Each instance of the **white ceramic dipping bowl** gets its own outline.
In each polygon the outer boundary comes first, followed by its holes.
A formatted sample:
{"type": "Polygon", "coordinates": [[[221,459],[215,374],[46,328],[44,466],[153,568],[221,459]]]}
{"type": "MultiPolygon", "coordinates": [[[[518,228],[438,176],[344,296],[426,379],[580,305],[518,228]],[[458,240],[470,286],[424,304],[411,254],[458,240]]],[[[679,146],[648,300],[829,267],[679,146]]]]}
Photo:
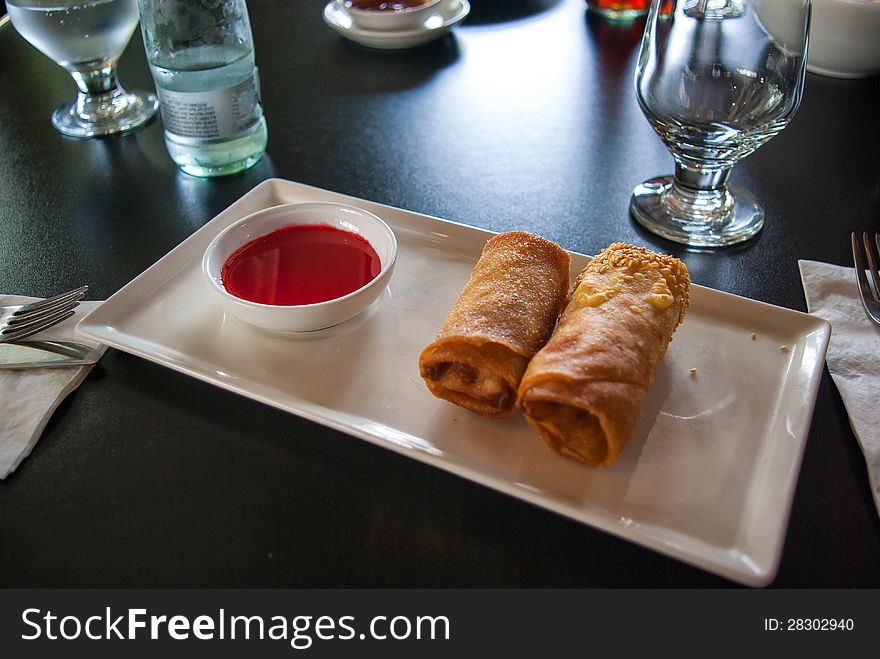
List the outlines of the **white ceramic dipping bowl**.
{"type": "Polygon", "coordinates": [[[442,0],[425,0],[422,4],[401,9],[369,10],[356,7],[348,0],[336,0],[348,12],[357,27],[369,30],[386,31],[400,31],[417,29],[423,25],[425,20],[436,10],[442,0]]]}
{"type": "Polygon", "coordinates": [[[295,203],[281,205],[258,211],[235,222],[215,237],[203,255],[202,270],[209,287],[227,312],[247,324],[270,331],[289,332],[309,332],[333,326],[352,318],[369,307],[383,292],[391,279],[397,256],[397,240],[390,227],[376,215],[358,207],[329,203],[295,203]],[[232,295],[225,289],[221,277],[221,271],[228,258],[237,250],[249,242],[283,227],[297,224],[304,225],[323,224],[354,233],[367,240],[379,256],[381,267],[379,275],[359,289],[341,297],[320,303],[286,306],[256,303],[232,295]]]}

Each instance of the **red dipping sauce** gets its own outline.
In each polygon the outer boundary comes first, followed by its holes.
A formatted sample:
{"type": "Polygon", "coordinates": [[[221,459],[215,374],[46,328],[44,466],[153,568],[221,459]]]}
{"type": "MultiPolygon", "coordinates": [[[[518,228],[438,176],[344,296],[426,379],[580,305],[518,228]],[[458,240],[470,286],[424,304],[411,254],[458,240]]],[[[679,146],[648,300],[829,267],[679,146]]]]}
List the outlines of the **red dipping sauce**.
{"type": "Polygon", "coordinates": [[[374,248],[361,236],[329,225],[309,224],[286,226],[251,241],[234,252],[226,261],[221,270],[221,280],[226,290],[234,296],[257,303],[284,306],[313,304],[339,298],[359,289],[374,279],[381,271],[381,262],[374,248]]]}

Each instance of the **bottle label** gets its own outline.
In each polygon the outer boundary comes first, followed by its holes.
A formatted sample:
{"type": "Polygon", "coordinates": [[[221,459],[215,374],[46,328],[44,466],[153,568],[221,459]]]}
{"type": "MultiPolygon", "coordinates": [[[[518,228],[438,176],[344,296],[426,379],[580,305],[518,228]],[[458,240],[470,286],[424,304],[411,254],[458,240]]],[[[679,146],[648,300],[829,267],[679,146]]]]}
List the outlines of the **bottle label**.
{"type": "Polygon", "coordinates": [[[254,125],[262,115],[260,98],[258,73],[255,68],[252,76],[229,88],[207,91],[185,92],[168,90],[157,86],[160,102],[161,112],[165,130],[178,136],[202,140],[222,139],[236,136],[254,125]]]}

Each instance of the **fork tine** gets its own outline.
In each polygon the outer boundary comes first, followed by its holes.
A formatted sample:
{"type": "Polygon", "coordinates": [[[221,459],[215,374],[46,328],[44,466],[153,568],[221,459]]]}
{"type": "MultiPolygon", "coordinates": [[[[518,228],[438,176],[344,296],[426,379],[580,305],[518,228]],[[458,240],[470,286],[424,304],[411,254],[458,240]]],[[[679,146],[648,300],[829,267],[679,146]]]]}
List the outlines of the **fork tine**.
{"type": "Polygon", "coordinates": [[[862,239],[865,249],[865,255],[867,260],[872,281],[874,286],[873,291],[873,296],[875,300],[880,299],[880,275],[878,275],[877,262],[874,256],[874,249],[867,233],[863,233],[862,239]]]}
{"type": "Polygon", "coordinates": [[[56,309],[66,307],[72,303],[77,302],[83,298],[88,290],[88,286],[82,286],[82,287],[45,299],[24,306],[13,314],[13,317],[25,317],[50,312],[56,309]]]}
{"type": "MultiPolygon", "coordinates": [[[[875,233],[874,240],[878,251],[878,255],[880,255],[880,233],[875,233]]],[[[877,294],[878,292],[878,296],[880,296],[880,289],[878,289],[877,294]]],[[[877,270],[876,267],[875,270],[877,270]]]]}
{"type": "Polygon", "coordinates": [[[870,285],[865,273],[865,265],[857,235],[854,231],[851,236],[854,262],[854,267],[858,285],[859,294],[866,309],[868,308],[868,303],[866,296],[872,296],[870,285]]]}
{"type": "Polygon", "coordinates": [[[49,307],[43,307],[36,311],[23,315],[17,315],[13,314],[6,322],[6,327],[11,328],[17,326],[23,326],[33,324],[41,324],[44,318],[48,318],[74,308],[79,305],[79,300],[75,299],[64,303],[58,303],[49,307]]]}
{"type": "Polygon", "coordinates": [[[73,307],[78,306],[78,301],[71,307],[67,307],[44,316],[40,316],[30,322],[10,326],[0,332],[0,342],[15,342],[44,330],[72,316],[75,312],[73,307]]]}

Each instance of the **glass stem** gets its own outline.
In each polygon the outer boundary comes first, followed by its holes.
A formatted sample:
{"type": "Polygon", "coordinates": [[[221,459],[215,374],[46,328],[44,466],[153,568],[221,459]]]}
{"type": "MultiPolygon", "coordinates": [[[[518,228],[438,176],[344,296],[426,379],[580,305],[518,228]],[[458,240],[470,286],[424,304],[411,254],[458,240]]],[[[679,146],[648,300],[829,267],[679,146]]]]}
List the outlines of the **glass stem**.
{"type": "Polygon", "coordinates": [[[726,168],[710,170],[699,169],[685,166],[680,163],[676,163],[675,168],[675,183],[691,190],[717,190],[725,187],[732,168],[726,168]]]}
{"type": "Polygon", "coordinates": [[[118,83],[116,69],[116,59],[108,60],[93,68],[83,69],[72,69],[70,72],[78,88],[78,92],[75,106],[77,114],[84,118],[92,118],[106,115],[113,112],[114,100],[123,93],[118,83]]]}
{"type": "Polygon", "coordinates": [[[731,172],[730,168],[711,170],[703,170],[686,167],[677,162],[673,184],[662,201],[675,216],[702,224],[724,222],[732,215],[734,200],[727,189],[727,181],[731,172]]]}

